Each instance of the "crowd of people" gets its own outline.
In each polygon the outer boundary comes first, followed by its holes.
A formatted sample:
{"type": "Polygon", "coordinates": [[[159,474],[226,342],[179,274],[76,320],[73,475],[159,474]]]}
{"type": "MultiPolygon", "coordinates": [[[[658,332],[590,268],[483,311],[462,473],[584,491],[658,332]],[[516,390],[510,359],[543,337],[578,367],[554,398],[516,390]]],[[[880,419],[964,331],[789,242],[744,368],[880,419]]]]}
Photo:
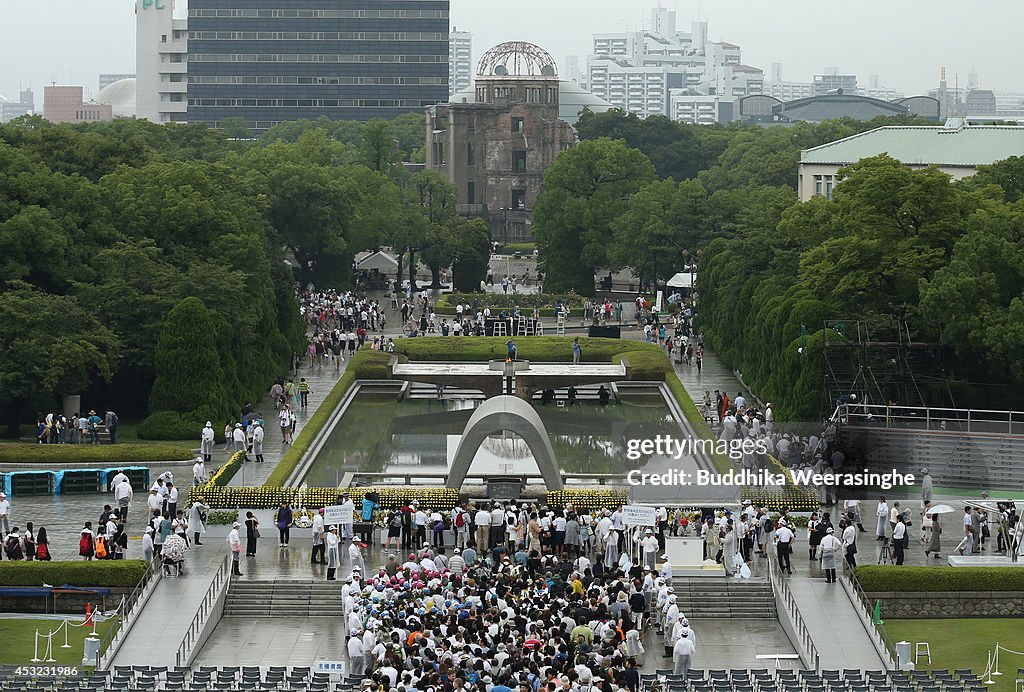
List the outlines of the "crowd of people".
{"type": "Polygon", "coordinates": [[[86,413],[75,413],[68,417],[61,413],[37,414],[36,419],[35,438],[38,444],[100,444],[101,433],[106,432],[111,444],[116,443],[119,419],[115,411],[107,409],[102,417],[93,409],[86,413]]]}

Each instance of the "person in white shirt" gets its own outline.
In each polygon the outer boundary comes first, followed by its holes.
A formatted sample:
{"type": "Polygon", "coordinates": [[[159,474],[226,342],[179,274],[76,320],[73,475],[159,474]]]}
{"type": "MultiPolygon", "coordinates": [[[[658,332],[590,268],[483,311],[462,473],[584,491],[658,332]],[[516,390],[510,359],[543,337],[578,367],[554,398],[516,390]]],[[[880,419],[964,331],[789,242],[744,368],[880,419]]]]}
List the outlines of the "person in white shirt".
{"type": "Polygon", "coordinates": [[[260,463],[264,462],[263,451],[263,444],[265,433],[264,429],[261,423],[257,421],[254,427],[252,435],[252,450],[256,458],[256,462],[260,463]]]}
{"type": "Polygon", "coordinates": [[[851,523],[856,524],[860,531],[866,531],[863,527],[859,507],[860,501],[855,498],[849,498],[844,503],[844,510],[847,514],[851,523]]]}
{"type": "Polygon", "coordinates": [[[212,461],[212,454],[215,438],[215,434],[212,426],[212,422],[208,420],[201,432],[201,450],[202,458],[206,461],[212,461]]]}
{"type": "Polygon", "coordinates": [[[837,554],[844,549],[842,541],[835,537],[833,528],[829,527],[826,531],[826,535],[819,544],[819,548],[821,556],[821,566],[825,573],[827,583],[835,583],[837,579],[836,573],[837,569],[836,564],[837,554]]]}
{"type": "Polygon", "coordinates": [[[360,678],[364,676],[365,663],[363,643],[359,632],[353,632],[349,638],[347,646],[350,670],[349,675],[353,677],[360,678]]]}
{"type": "Polygon", "coordinates": [[[876,509],[876,516],[877,520],[876,529],[876,540],[883,540],[886,536],[886,526],[889,516],[889,508],[884,497],[881,497],[876,509]]]}
{"type": "Polygon", "coordinates": [[[239,566],[242,549],[242,544],[239,532],[240,522],[234,522],[227,538],[232,557],[232,575],[237,576],[242,576],[239,566]]]}
{"type": "Polygon", "coordinates": [[[791,576],[792,572],[790,561],[790,556],[792,552],[795,534],[783,520],[779,520],[783,522],[775,531],[775,539],[780,569],[783,572],[788,572],[791,576]]]}
{"type": "Polygon", "coordinates": [[[692,656],[695,650],[695,646],[691,636],[687,634],[683,634],[676,641],[672,648],[674,667],[674,675],[680,675],[685,680],[691,665],[692,656]]]}
{"type": "Polygon", "coordinates": [[[843,530],[842,539],[845,558],[848,565],[852,568],[857,566],[855,554],[856,555],[857,549],[856,545],[857,531],[852,522],[848,521],[843,530]]]}
{"type": "Polygon", "coordinates": [[[364,545],[356,541],[351,541],[348,548],[352,571],[349,577],[350,580],[356,576],[361,577],[364,567],[364,563],[361,549],[364,545]]]}
{"type": "Polygon", "coordinates": [[[113,477],[110,482],[110,487],[112,492],[116,492],[117,487],[120,483],[128,480],[127,476],[122,470],[118,470],[118,471],[113,477]]]}
{"type": "Polygon", "coordinates": [[[313,520],[312,533],[313,545],[310,563],[327,565],[325,554],[326,547],[325,538],[324,509],[320,509],[315,515],[313,520]]]}
{"type": "Polygon", "coordinates": [[[904,550],[907,544],[907,527],[903,520],[903,515],[899,513],[893,531],[893,547],[895,555],[896,565],[902,565],[904,562],[904,550]]]}
{"type": "Polygon", "coordinates": [[[133,489],[130,483],[125,479],[116,486],[115,491],[115,500],[118,506],[118,515],[121,522],[127,522],[130,504],[133,499],[133,489]]]}
{"type": "Polygon", "coordinates": [[[485,553],[489,548],[490,543],[489,541],[490,533],[491,515],[489,511],[481,507],[474,517],[474,523],[476,527],[476,537],[477,549],[481,554],[485,553]]]}
{"type": "Polygon", "coordinates": [[[654,570],[656,566],[655,562],[657,553],[659,546],[658,540],[651,529],[647,529],[644,536],[640,541],[642,549],[644,564],[654,570]]]}
{"type": "Polygon", "coordinates": [[[460,548],[456,548],[453,555],[448,562],[448,568],[452,574],[458,575],[462,575],[465,569],[465,561],[462,557],[460,548]]]}
{"type": "Polygon", "coordinates": [[[333,525],[329,527],[324,539],[325,540],[327,559],[327,574],[326,579],[329,581],[336,581],[336,573],[341,563],[340,551],[339,550],[340,539],[337,526],[333,525]]]}
{"type": "Polygon", "coordinates": [[[152,562],[155,555],[155,548],[153,540],[154,531],[152,527],[147,527],[142,540],[143,559],[148,562],[152,562]]]}
{"type": "Polygon", "coordinates": [[[765,427],[766,431],[770,433],[772,431],[774,419],[774,415],[772,405],[769,401],[766,405],[766,408],[764,412],[764,417],[765,427]]]}
{"type": "MultiPolygon", "coordinates": [[[[239,451],[247,452],[245,432],[241,423],[236,423],[234,428],[233,435],[234,451],[238,452],[239,451]]],[[[246,461],[248,458],[246,454],[246,461]]]]}
{"type": "Polygon", "coordinates": [[[199,486],[205,483],[207,479],[207,474],[203,457],[201,456],[196,458],[192,471],[193,471],[193,482],[195,486],[199,486]]]}

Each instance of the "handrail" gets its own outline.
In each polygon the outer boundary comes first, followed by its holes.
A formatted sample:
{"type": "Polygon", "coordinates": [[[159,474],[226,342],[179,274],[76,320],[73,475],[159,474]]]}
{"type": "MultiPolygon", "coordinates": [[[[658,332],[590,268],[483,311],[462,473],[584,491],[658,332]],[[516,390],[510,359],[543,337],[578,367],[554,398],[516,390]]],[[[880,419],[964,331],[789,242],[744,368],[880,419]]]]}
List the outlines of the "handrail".
{"type": "Polygon", "coordinates": [[[806,665],[813,665],[815,671],[820,671],[820,657],[812,637],[786,580],[782,578],[781,572],[773,568],[773,558],[772,551],[768,549],[768,568],[769,580],[777,601],[777,606],[781,602],[790,618],[793,624],[795,632],[799,640],[797,644],[804,649],[802,656],[806,656],[806,665]]]}
{"type": "Polygon", "coordinates": [[[179,646],[176,655],[176,666],[188,666],[192,653],[192,649],[198,640],[209,615],[220,596],[221,592],[230,581],[230,565],[233,555],[227,554],[217,571],[212,582],[207,591],[200,606],[192,620],[182,642],[179,646]]]}
{"type": "Polygon", "coordinates": [[[876,404],[845,403],[838,405],[832,417],[833,421],[848,424],[866,424],[885,429],[910,429],[943,432],[972,432],[996,434],[1024,434],[1024,412],[1018,411],[922,407],[876,404]]]}
{"type": "Polygon", "coordinates": [[[874,624],[873,615],[870,604],[853,570],[845,560],[843,560],[843,575],[846,579],[841,579],[844,590],[859,614],[862,623],[882,661],[888,669],[893,670],[898,668],[894,658],[895,646],[883,627],[874,624]]]}
{"type": "Polygon", "coordinates": [[[142,577],[122,604],[121,620],[118,626],[109,628],[102,638],[97,653],[96,668],[101,670],[108,651],[116,639],[129,631],[137,614],[137,609],[142,602],[142,597],[151,579],[159,581],[162,572],[153,568],[154,562],[149,562],[142,577]]]}

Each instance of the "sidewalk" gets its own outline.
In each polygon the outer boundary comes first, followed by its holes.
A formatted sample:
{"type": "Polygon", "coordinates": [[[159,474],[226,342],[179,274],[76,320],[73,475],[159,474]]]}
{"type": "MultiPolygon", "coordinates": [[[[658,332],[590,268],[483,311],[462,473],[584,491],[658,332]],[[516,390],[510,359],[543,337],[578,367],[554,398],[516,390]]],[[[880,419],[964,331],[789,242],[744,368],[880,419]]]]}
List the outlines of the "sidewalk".
{"type": "Polygon", "coordinates": [[[675,355],[672,360],[674,369],[684,387],[698,406],[702,402],[705,391],[710,391],[714,403],[714,393],[716,389],[728,394],[731,400],[735,400],[737,392],[743,392],[749,400],[750,392],[738,380],[731,369],[725,366],[715,354],[705,347],[701,371],[697,369],[696,365],[686,365],[677,362],[675,355]]]}
{"type": "Polygon", "coordinates": [[[885,670],[884,665],[863,626],[859,614],[849,600],[841,584],[830,584],[820,580],[796,574],[789,578],[789,586],[819,654],[822,667],[830,669],[853,668],[864,670],[885,670]]]}
{"type": "MultiPolygon", "coordinates": [[[[265,437],[263,446],[264,462],[259,464],[254,461],[246,462],[230,481],[230,486],[261,486],[271,474],[289,446],[283,444],[277,417],[278,412],[268,392],[253,410],[263,415],[265,423],[265,437]]],[[[303,376],[310,385],[307,409],[298,408],[298,397],[295,406],[296,424],[295,435],[299,434],[345,371],[350,359],[346,358],[337,371],[329,361],[322,367],[309,368],[306,359],[295,374],[296,385],[303,376]]]]}

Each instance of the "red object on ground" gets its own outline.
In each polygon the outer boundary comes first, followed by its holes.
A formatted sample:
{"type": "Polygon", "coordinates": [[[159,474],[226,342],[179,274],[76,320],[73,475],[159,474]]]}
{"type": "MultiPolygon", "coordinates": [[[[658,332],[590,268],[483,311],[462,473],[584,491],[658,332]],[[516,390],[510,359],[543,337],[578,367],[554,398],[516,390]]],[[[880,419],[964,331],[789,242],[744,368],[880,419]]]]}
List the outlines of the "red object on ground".
{"type": "Polygon", "coordinates": [[[89,625],[93,625],[92,615],[93,609],[91,603],[87,603],[86,610],[86,616],[84,624],[89,625]]]}

